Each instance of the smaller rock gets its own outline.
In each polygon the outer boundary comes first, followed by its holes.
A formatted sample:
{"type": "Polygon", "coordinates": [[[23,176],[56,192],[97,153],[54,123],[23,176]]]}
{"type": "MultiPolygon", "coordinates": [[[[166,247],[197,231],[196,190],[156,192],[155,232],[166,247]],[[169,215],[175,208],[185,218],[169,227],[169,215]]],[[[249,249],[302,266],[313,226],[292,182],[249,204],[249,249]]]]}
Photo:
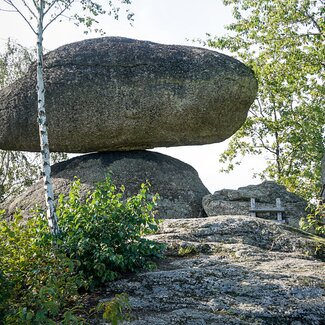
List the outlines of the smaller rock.
{"type": "MultiPolygon", "coordinates": [[[[259,203],[262,207],[275,207],[276,198],[280,198],[282,205],[285,209],[284,218],[288,224],[295,227],[299,227],[299,220],[306,215],[307,202],[303,199],[293,193],[287,191],[285,187],[272,181],[265,181],[258,185],[250,185],[245,187],[241,187],[237,190],[223,189],[211,195],[206,195],[203,199],[203,208],[208,216],[225,215],[249,215],[250,203],[250,198],[255,198],[258,207],[259,203]]],[[[269,218],[264,213],[263,216],[269,218]]]]}

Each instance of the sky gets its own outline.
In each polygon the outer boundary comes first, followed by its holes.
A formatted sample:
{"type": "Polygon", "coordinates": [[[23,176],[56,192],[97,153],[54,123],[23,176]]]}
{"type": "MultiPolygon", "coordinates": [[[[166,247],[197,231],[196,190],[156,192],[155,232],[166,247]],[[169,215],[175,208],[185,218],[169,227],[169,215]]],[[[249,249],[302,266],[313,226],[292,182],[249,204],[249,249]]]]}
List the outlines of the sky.
{"type": "MultiPolygon", "coordinates": [[[[199,38],[204,39],[207,32],[213,35],[222,35],[226,33],[224,26],[232,22],[231,9],[223,5],[222,0],[134,0],[130,8],[135,15],[132,27],[123,16],[117,21],[107,16],[101,18],[99,26],[104,30],[107,36],[119,36],[152,41],[165,44],[178,44],[192,46],[202,46],[192,41],[199,38]]],[[[228,140],[221,143],[198,146],[193,146],[166,148],[158,148],[154,150],[179,159],[191,165],[197,170],[202,181],[211,192],[225,188],[233,189],[251,184],[256,184],[261,182],[259,178],[253,178],[254,174],[260,172],[265,165],[264,157],[250,157],[243,160],[242,165],[229,174],[219,172],[222,166],[218,161],[220,154],[226,149],[228,140]]],[[[35,36],[20,16],[16,13],[10,13],[0,12],[0,51],[8,37],[27,47],[35,46],[36,41],[35,36]]],[[[65,20],[61,22],[57,21],[46,30],[44,37],[44,47],[49,51],[65,44],[89,38],[101,37],[97,34],[91,33],[85,35],[82,28],[76,26],[71,22],[65,20]]]]}

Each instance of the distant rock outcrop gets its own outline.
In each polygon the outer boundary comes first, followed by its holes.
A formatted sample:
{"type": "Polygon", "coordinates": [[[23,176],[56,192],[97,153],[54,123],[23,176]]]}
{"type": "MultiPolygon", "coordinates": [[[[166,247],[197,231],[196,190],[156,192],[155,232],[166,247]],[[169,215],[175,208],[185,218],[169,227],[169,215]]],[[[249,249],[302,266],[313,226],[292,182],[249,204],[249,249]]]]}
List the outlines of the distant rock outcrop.
{"type": "MultiPolygon", "coordinates": [[[[67,196],[71,184],[75,176],[81,179],[81,191],[84,196],[98,182],[104,180],[109,171],[112,173],[112,181],[119,187],[124,184],[126,196],[134,195],[139,191],[141,183],[145,183],[147,179],[151,184],[151,192],[160,194],[159,207],[159,218],[181,218],[200,217],[205,216],[201,203],[203,196],[210,193],[203,184],[194,168],[185,163],[173,158],[159,153],[148,151],[133,151],[131,152],[118,152],[98,153],[79,156],[57,164],[53,165],[53,182],[56,195],[61,193],[67,196]]],[[[22,210],[23,214],[27,214],[36,204],[44,206],[44,192],[42,180],[30,187],[22,194],[16,198],[11,202],[6,202],[3,207],[7,208],[9,214],[12,214],[17,207],[22,210]]]]}
{"type": "Polygon", "coordinates": [[[249,215],[250,203],[250,198],[255,198],[257,205],[260,203],[263,207],[275,207],[276,198],[280,198],[285,211],[284,218],[288,224],[295,227],[299,227],[299,220],[306,215],[307,202],[303,199],[293,193],[287,191],[285,187],[272,181],[266,181],[258,185],[250,185],[246,187],[241,187],[236,190],[223,189],[203,198],[203,208],[208,216],[225,215],[249,215]]]}
{"type": "MultiPolygon", "coordinates": [[[[235,59],[211,50],[185,46],[167,45],[116,37],[106,37],[77,42],[63,46],[47,54],[44,59],[44,68],[49,137],[51,151],[71,152],[120,151],[169,146],[208,144],[223,141],[236,132],[244,122],[249,108],[255,98],[257,90],[257,83],[250,69],[235,59]]],[[[36,76],[36,69],[33,64],[25,76],[4,89],[0,90],[0,148],[6,150],[40,151],[37,121],[36,76]]]]}
{"type": "Polygon", "coordinates": [[[315,252],[320,253],[324,246],[325,240],[318,242],[299,233],[290,231],[286,226],[257,218],[242,216],[217,216],[198,219],[164,220],[159,234],[150,237],[168,245],[167,258],[161,261],[155,271],[143,272],[109,284],[101,296],[102,300],[110,299],[117,293],[128,293],[131,307],[131,320],[122,324],[143,325],[226,325],[250,325],[254,324],[267,325],[324,325],[325,313],[324,263],[315,258],[315,252]]]}

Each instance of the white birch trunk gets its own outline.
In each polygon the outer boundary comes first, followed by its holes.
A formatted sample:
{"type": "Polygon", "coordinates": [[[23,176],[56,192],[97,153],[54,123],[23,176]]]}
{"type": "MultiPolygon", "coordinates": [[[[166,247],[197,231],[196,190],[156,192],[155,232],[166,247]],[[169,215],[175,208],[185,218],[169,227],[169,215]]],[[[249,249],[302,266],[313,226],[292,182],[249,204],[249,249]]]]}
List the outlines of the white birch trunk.
{"type": "Polygon", "coordinates": [[[55,214],[54,196],[51,175],[51,168],[49,144],[47,129],[47,123],[45,107],[45,94],[43,74],[43,29],[44,7],[44,0],[40,0],[39,13],[38,17],[37,44],[37,86],[38,108],[38,118],[41,152],[43,164],[42,169],[42,174],[44,182],[45,196],[47,211],[47,217],[50,230],[52,234],[57,235],[59,231],[56,213],[55,214]]]}

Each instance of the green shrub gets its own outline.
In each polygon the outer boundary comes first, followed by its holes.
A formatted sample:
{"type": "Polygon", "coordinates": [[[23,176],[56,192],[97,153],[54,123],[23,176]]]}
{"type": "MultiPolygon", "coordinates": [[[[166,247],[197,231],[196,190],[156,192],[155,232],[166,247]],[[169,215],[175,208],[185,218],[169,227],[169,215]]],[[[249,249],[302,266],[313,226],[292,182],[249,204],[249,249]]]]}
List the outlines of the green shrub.
{"type": "Polygon", "coordinates": [[[3,274],[1,270],[0,271],[0,324],[3,324],[5,315],[7,312],[9,300],[9,294],[11,290],[10,284],[6,277],[3,274]]]}
{"type": "Polygon", "coordinates": [[[85,199],[81,199],[80,190],[80,181],[76,180],[73,184],[67,198],[60,196],[57,209],[60,231],[60,244],[69,257],[80,262],[79,268],[87,279],[92,279],[93,285],[113,280],[122,272],[133,271],[150,265],[150,260],[154,257],[161,257],[163,246],[150,240],[143,238],[143,236],[155,232],[158,228],[158,223],[155,217],[155,210],[157,195],[151,196],[148,190],[148,184],[142,184],[138,194],[129,198],[124,198],[124,187],[118,190],[108,176],[104,182],[100,182],[92,193],[88,193],[85,199]]]}
{"type": "MultiPolygon", "coordinates": [[[[161,256],[163,245],[141,237],[152,233],[158,229],[158,223],[155,216],[156,195],[152,197],[148,191],[148,185],[142,185],[138,194],[129,198],[124,198],[124,189],[117,190],[109,178],[99,184],[93,192],[88,194],[84,201],[80,197],[80,181],[76,180],[72,185],[68,198],[60,197],[57,208],[60,230],[60,237],[53,237],[49,232],[44,212],[39,211],[31,218],[24,220],[18,212],[10,222],[4,219],[4,211],[0,211],[0,324],[83,324],[83,320],[77,316],[79,308],[78,301],[78,289],[114,280],[121,272],[132,271],[145,267],[152,267],[151,258],[161,256]]],[[[105,318],[120,319],[123,315],[122,305],[126,302],[122,296],[114,300],[117,304],[106,304],[104,314],[105,318]]]]}
{"type": "Polygon", "coordinates": [[[120,321],[129,320],[130,318],[130,314],[131,308],[128,295],[124,293],[120,294],[116,294],[114,298],[109,301],[99,303],[96,309],[97,314],[98,312],[102,313],[102,319],[111,323],[111,325],[118,325],[120,321]]]}
{"type": "Polygon", "coordinates": [[[47,223],[40,214],[24,222],[20,214],[15,214],[11,223],[4,220],[0,222],[0,254],[1,258],[0,273],[0,300],[2,308],[0,306],[0,316],[3,324],[55,324],[54,320],[61,319],[61,311],[72,302],[82,282],[81,276],[75,272],[77,263],[61,253],[53,243],[53,239],[48,232],[47,223]]]}
{"type": "Polygon", "coordinates": [[[325,204],[321,204],[316,206],[311,206],[309,207],[311,211],[307,216],[307,217],[301,219],[300,222],[300,226],[303,230],[307,231],[311,231],[315,233],[316,235],[320,236],[325,237],[325,204]]]}

